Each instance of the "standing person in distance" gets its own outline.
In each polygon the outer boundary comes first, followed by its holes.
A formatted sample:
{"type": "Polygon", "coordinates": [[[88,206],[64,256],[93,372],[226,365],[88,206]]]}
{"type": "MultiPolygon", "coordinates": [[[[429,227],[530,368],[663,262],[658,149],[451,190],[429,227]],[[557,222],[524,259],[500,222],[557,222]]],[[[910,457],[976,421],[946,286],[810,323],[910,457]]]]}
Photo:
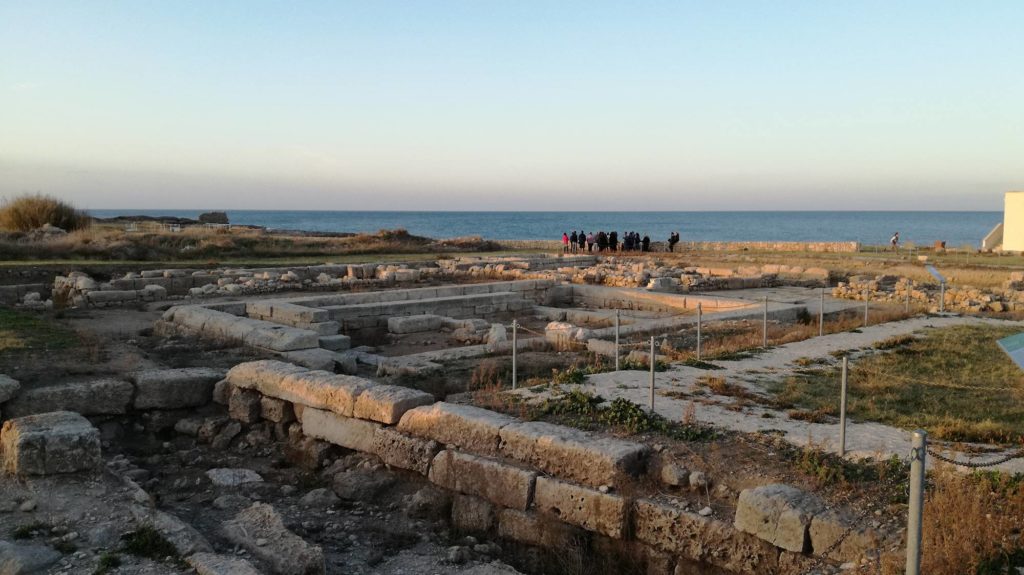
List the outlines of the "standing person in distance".
{"type": "Polygon", "coordinates": [[[616,231],[611,231],[608,236],[609,248],[612,253],[617,252],[618,242],[618,236],[616,231]]]}
{"type": "Polygon", "coordinates": [[[577,234],[574,229],[569,237],[569,241],[570,249],[573,254],[577,253],[577,234]]]}
{"type": "Polygon", "coordinates": [[[897,251],[900,239],[898,230],[890,239],[890,244],[893,251],[897,251]]]}
{"type": "Polygon", "coordinates": [[[578,237],[578,241],[579,251],[583,252],[586,246],[586,236],[585,232],[581,229],[578,237]]]}
{"type": "Polygon", "coordinates": [[[567,233],[563,232],[562,242],[563,246],[563,253],[568,253],[569,251],[569,237],[567,233]]]}

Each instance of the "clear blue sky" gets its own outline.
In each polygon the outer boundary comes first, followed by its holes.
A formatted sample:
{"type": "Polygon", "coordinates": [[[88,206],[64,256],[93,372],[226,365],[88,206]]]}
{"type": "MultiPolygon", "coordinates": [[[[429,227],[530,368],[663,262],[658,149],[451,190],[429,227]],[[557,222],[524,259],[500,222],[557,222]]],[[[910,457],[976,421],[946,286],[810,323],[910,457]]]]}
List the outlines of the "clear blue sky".
{"type": "Polygon", "coordinates": [[[36,190],[64,197],[86,208],[381,209],[1002,209],[1002,192],[1024,187],[1024,2],[759,2],[548,2],[469,0],[464,2],[94,1],[68,2],[0,0],[0,199],[36,190]]]}

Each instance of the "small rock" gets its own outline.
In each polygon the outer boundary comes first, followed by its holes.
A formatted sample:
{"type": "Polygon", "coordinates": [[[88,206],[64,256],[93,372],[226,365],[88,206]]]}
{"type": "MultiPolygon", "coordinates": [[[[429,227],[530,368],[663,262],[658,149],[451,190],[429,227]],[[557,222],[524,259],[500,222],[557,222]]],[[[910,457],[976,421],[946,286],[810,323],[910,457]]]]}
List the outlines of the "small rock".
{"type": "Polygon", "coordinates": [[[319,488],[310,491],[300,499],[299,504],[305,507],[318,508],[324,508],[331,507],[340,501],[339,497],[333,492],[325,488],[319,488]]]}
{"type": "Polygon", "coordinates": [[[36,500],[32,499],[28,499],[19,506],[19,510],[23,512],[29,512],[33,511],[37,508],[37,504],[36,500]]]}
{"type": "Polygon", "coordinates": [[[471,552],[467,547],[459,546],[453,546],[448,548],[446,558],[449,563],[459,565],[466,563],[471,557],[471,552]]]}
{"type": "Polygon", "coordinates": [[[206,474],[215,486],[232,487],[247,483],[257,483],[263,481],[262,477],[254,471],[247,469],[214,468],[207,471],[206,474]]]}
{"type": "Polygon", "coordinates": [[[712,515],[713,511],[711,508],[706,506],[700,510],[699,510],[698,514],[701,516],[706,517],[712,515]]]}
{"type": "Polygon", "coordinates": [[[665,485],[676,486],[689,485],[690,472],[676,463],[672,462],[668,462],[661,467],[660,479],[665,485]]]}
{"type": "Polygon", "coordinates": [[[689,474],[689,484],[691,489],[696,489],[705,487],[709,484],[706,476],[704,472],[699,471],[695,471],[689,474]]]}

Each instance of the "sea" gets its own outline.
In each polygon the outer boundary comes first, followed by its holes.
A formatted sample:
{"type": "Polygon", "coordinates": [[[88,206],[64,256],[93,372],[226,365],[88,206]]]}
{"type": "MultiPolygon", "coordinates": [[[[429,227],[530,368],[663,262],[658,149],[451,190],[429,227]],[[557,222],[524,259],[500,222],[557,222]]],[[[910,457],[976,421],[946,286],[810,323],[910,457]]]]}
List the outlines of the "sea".
{"type": "MultiPolygon", "coordinates": [[[[585,211],[562,212],[378,211],[294,211],[226,210],[231,223],[260,226],[270,229],[337,232],[374,232],[384,229],[405,229],[411,234],[439,239],[466,236],[480,236],[486,239],[518,240],[561,239],[562,233],[582,230],[586,232],[634,231],[658,241],[666,239],[672,231],[678,231],[682,241],[858,241],[865,245],[885,245],[896,231],[900,233],[901,241],[930,246],[937,241],[945,241],[948,248],[976,246],[1002,219],[1002,212],[954,211],[710,211],[605,212],[585,211]]],[[[130,215],[169,216],[196,218],[203,210],[89,210],[92,215],[103,218],[130,215]]]]}

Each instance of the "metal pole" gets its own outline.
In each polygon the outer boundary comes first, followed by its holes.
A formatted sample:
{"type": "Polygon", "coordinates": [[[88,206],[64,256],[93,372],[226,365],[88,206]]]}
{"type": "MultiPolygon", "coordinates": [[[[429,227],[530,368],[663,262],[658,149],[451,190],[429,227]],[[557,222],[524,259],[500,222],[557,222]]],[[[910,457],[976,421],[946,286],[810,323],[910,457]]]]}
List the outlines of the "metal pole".
{"type": "Polygon", "coordinates": [[[848,356],[844,356],[842,364],[841,381],[840,418],[839,457],[845,456],[846,446],[846,423],[847,401],[848,375],[848,356]]]}
{"type": "Polygon", "coordinates": [[[865,296],[864,313],[864,322],[863,324],[866,328],[869,324],[869,314],[870,292],[865,291],[864,298],[865,296]]]}
{"type": "Polygon", "coordinates": [[[513,320],[512,325],[512,389],[517,389],[517,332],[518,324],[516,320],[513,320]]]}
{"type": "Polygon", "coordinates": [[[620,311],[616,309],[615,314],[615,370],[618,371],[620,370],[620,311]]]}
{"type": "Polygon", "coordinates": [[[697,360],[700,360],[702,355],[701,345],[702,333],[702,304],[698,302],[697,307],[697,331],[696,352],[696,356],[697,360]]]}
{"type": "Polygon", "coordinates": [[[768,348],[768,299],[766,295],[764,298],[763,323],[763,348],[768,348]]]}
{"type": "Polygon", "coordinates": [[[939,309],[940,313],[944,313],[944,298],[945,286],[945,282],[940,282],[940,304],[939,309]]]}
{"type": "Polygon", "coordinates": [[[825,290],[824,286],[821,290],[820,298],[819,321],[819,336],[824,336],[824,317],[825,295],[825,290]]]}
{"type": "Polygon", "coordinates": [[[650,411],[654,413],[655,397],[655,366],[656,362],[655,347],[655,337],[651,335],[650,344],[650,356],[649,360],[650,368],[650,411]]]}
{"type": "Polygon", "coordinates": [[[927,431],[918,429],[913,434],[911,457],[909,508],[907,530],[907,550],[906,575],[920,575],[922,528],[922,518],[924,498],[925,470],[925,462],[927,442],[927,431]]]}
{"type": "Polygon", "coordinates": [[[905,314],[909,314],[910,310],[910,304],[912,288],[912,283],[908,281],[906,287],[905,314]]]}

